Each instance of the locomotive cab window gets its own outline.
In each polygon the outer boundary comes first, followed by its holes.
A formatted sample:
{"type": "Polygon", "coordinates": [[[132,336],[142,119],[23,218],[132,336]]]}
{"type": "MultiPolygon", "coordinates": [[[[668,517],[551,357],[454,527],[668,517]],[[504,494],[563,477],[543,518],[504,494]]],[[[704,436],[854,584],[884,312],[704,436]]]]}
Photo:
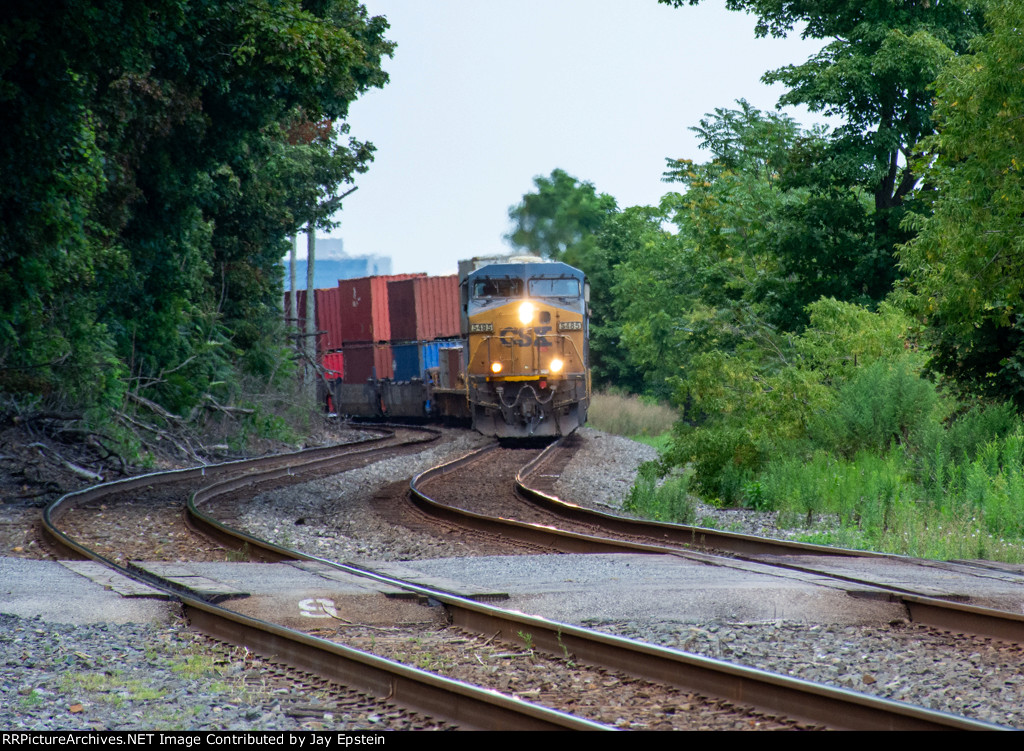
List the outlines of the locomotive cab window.
{"type": "Polygon", "coordinates": [[[569,277],[567,278],[530,278],[529,283],[529,296],[534,297],[544,297],[579,298],[579,280],[569,277]]]}
{"type": "Polygon", "coordinates": [[[523,281],[519,279],[505,277],[507,278],[485,278],[476,280],[473,286],[473,298],[506,298],[521,297],[523,290],[523,281]]]}

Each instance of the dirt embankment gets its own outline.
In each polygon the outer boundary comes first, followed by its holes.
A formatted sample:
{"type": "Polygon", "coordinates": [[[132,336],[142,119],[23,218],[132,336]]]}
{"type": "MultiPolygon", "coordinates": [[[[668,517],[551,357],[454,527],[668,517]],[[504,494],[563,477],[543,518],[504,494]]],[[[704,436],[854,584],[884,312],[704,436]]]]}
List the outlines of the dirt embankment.
{"type": "MultiPolygon", "coordinates": [[[[152,471],[224,461],[275,452],[295,450],[298,446],[263,440],[252,441],[244,453],[233,451],[217,439],[204,441],[193,435],[178,435],[168,432],[166,438],[154,442],[152,434],[147,437],[145,462],[132,462],[108,449],[101,437],[85,429],[75,417],[52,413],[39,413],[32,415],[0,415],[0,556],[47,558],[52,556],[41,543],[37,525],[44,507],[62,495],[87,486],[152,471]]],[[[341,428],[328,425],[308,440],[308,445],[340,439],[341,428]]]]}

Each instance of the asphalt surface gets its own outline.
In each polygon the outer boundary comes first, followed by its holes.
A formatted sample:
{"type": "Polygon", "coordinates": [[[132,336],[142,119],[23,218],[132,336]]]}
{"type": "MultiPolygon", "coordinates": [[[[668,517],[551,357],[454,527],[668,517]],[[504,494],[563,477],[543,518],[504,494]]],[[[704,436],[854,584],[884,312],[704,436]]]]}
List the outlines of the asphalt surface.
{"type": "MultiPolygon", "coordinates": [[[[589,619],[678,621],[684,623],[786,620],[813,623],[884,623],[903,616],[901,608],[883,599],[866,596],[862,588],[815,583],[812,577],[774,576],[745,567],[721,568],[694,563],[673,556],[608,554],[458,558],[379,564],[379,568],[396,576],[468,596],[481,597],[496,605],[574,624],[589,619]]],[[[246,614],[300,626],[319,618],[374,623],[405,619],[416,607],[411,601],[365,580],[336,574],[321,575],[290,564],[213,563],[174,564],[143,564],[155,572],[173,576],[183,585],[211,592],[246,614]]],[[[162,622],[173,612],[173,605],[154,591],[143,589],[120,595],[110,587],[126,588],[123,582],[111,582],[106,574],[79,564],[0,558],[0,612],[24,617],[39,616],[54,623],[135,622],[162,622]]]]}

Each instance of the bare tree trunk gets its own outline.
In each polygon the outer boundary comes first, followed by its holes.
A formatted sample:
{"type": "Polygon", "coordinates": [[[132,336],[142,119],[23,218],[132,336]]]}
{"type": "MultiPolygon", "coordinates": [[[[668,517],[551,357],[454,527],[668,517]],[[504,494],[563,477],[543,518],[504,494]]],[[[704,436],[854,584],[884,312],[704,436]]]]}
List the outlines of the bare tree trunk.
{"type": "Polygon", "coordinates": [[[305,383],[309,386],[313,386],[315,381],[314,365],[316,361],[316,340],[315,301],[314,278],[316,231],[315,226],[310,224],[307,229],[308,249],[307,258],[306,313],[305,350],[307,354],[307,363],[305,383]]]}

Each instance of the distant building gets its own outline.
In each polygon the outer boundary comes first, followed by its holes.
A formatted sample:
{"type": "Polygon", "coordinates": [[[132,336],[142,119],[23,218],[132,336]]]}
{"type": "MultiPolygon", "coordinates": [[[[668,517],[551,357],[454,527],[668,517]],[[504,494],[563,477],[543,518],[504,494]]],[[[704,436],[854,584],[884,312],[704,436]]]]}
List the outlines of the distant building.
{"type": "MultiPolygon", "coordinates": [[[[319,289],[337,286],[338,280],[390,274],[392,266],[390,257],[373,255],[349,256],[343,251],[343,240],[338,238],[318,238],[316,244],[316,255],[314,273],[314,288],[319,289]]],[[[298,259],[296,263],[296,289],[306,289],[306,274],[307,264],[305,259],[298,259]]],[[[287,255],[283,260],[285,267],[285,291],[290,287],[287,255]]]]}

